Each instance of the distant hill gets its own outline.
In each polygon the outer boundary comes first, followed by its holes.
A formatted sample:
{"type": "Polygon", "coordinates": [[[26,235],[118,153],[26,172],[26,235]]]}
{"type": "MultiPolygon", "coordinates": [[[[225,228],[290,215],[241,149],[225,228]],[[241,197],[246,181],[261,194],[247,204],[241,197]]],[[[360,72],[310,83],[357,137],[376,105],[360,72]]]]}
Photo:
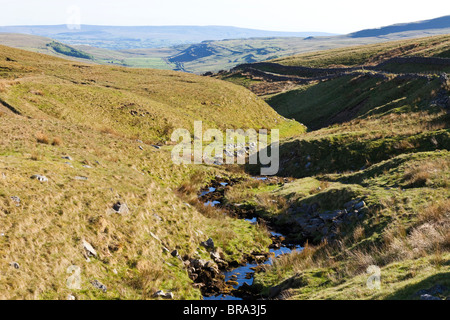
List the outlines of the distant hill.
{"type": "Polygon", "coordinates": [[[450,29],[450,15],[445,16],[433,19],[416,22],[406,23],[397,24],[374,29],[367,29],[352,33],[348,36],[355,38],[368,37],[373,37],[384,36],[390,34],[403,32],[418,31],[418,30],[422,31],[436,29],[450,29]]]}
{"type": "Polygon", "coordinates": [[[403,40],[437,35],[450,34],[450,15],[439,18],[420,22],[401,24],[375,29],[359,31],[348,35],[333,35],[311,32],[301,33],[277,32],[218,26],[198,27],[194,26],[140,27],[119,27],[82,25],[80,30],[69,30],[65,25],[53,26],[32,26],[0,27],[0,44],[9,46],[63,57],[59,52],[47,44],[52,43],[53,39],[70,47],[62,53],[73,53],[63,56],[72,60],[76,57],[87,57],[84,61],[132,67],[175,70],[200,74],[210,71],[228,70],[240,64],[267,61],[315,51],[378,43],[393,40],[403,40]]]}
{"type": "Polygon", "coordinates": [[[0,32],[9,33],[18,33],[48,37],[65,43],[71,45],[89,45],[101,48],[118,50],[123,49],[153,48],[166,47],[183,44],[190,44],[210,40],[239,39],[257,37],[297,37],[320,36],[328,36],[333,34],[320,32],[284,32],[260,30],[223,26],[107,26],[81,25],[79,29],[70,29],[65,25],[56,25],[54,26],[14,26],[0,27],[0,32]]]}

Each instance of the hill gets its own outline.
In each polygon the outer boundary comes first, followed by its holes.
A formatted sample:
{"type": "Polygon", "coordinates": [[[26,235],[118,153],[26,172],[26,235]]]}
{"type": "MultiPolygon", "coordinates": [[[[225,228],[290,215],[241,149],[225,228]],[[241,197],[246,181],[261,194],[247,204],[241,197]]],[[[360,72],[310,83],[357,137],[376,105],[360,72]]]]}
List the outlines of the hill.
{"type": "MultiPolygon", "coordinates": [[[[201,299],[203,294],[219,285],[226,287],[208,250],[200,243],[212,238],[221,258],[221,266],[239,264],[253,252],[265,251],[270,240],[267,230],[219,213],[197,201],[197,192],[217,176],[231,176],[230,172],[218,166],[199,166],[175,165],[171,160],[171,146],[165,144],[174,128],[182,127],[190,129],[194,120],[204,120],[204,127],[235,128],[284,126],[287,122],[260,99],[245,89],[223,81],[170,71],[159,71],[83,64],[41,54],[0,46],[0,253],[0,299],[158,299],[157,292],[164,289],[172,299],[201,299]],[[198,282],[186,269],[186,260],[197,264],[200,260],[209,262],[198,282]],[[192,199],[180,191],[181,186],[194,191],[192,199]]],[[[300,125],[294,126],[289,122],[290,129],[304,130],[300,125]]]]}
{"type": "Polygon", "coordinates": [[[239,39],[257,37],[297,37],[320,36],[328,36],[332,34],[328,33],[314,32],[284,32],[260,30],[223,26],[108,26],[80,25],[80,29],[69,29],[66,25],[44,26],[8,26],[0,27],[0,32],[7,33],[18,33],[48,37],[65,43],[71,45],[88,45],[105,49],[116,50],[169,47],[179,45],[196,43],[209,40],[239,39]]]}
{"type": "Polygon", "coordinates": [[[189,72],[198,74],[228,70],[239,64],[265,61],[290,57],[297,54],[368,44],[375,44],[392,40],[402,40],[450,33],[450,26],[447,16],[423,22],[405,24],[401,28],[396,25],[374,30],[356,32],[349,35],[337,35],[310,33],[282,33],[226,27],[112,27],[84,26],[79,30],[68,30],[66,26],[0,27],[0,32],[17,32],[30,34],[14,40],[15,35],[0,34],[0,43],[7,45],[36,51],[36,46],[32,45],[36,40],[30,39],[38,34],[53,38],[66,45],[91,55],[96,63],[148,68],[167,69],[189,72]],[[162,42],[161,38],[168,38],[162,42]]]}
{"type": "Polygon", "coordinates": [[[134,69],[83,64],[1,46],[0,51],[0,73],[4,90],[0,95],[3,101],[12,106],[22,115],[47,119],[66,119],[72,122],[91,126],[100,130],[109,130],[128,136],[135,136],[153,142],[164,142],[173,128],[192,128],[194,120],[201,120],[208,126],[221,128],[242,127],[271,127],[281,118],[263,102],[241,87],[213,79],[169,71],[134,69]],[[248,112],[241,113],[242,108],[248,108],[248,112]]]}
{"type": "MultiPolygon", "coordinates": [[[[278,259],[272,266],[262,268],[256,273],[253,285],[243,290],[249,294],[279,299],[422,299],[424,294],[437,295],[441,299],[448,299],[450,292],[449,273],[450,245],[449,239],[450,221],[449,203],[450,155],[450,82],[448,76],[450,61],[448,57],[449,35],[318,52],[279,60],[275,63],[256,63],[239,66],[229,73],[223,73],[216,76],[247,87],[258,93],[280,113],[306,124],[309,132],[283,142],[280,147],[280,176],[293,179],[285,184],[243,185],[225,195],[226,200],[278,227],[291,243],[301,243],[304,249],[278,259]],[[377,273],[381,275],[381,289],[372,289],[366,282],[377,273]]],[[[250,175],[255,168],[249,165],[250,175]]]]}
{"type": "Polygon", "coordinates": [[[424,31],[429,30],[450,29],[450,16],[444,16],[438,18],[427,20],[409,23],[404,23],[387,26],[375,29],[367,29],[352,33],[348,36],[353,37],[374,37],[385,36],[389,34],[405,32],[424,31]]]}

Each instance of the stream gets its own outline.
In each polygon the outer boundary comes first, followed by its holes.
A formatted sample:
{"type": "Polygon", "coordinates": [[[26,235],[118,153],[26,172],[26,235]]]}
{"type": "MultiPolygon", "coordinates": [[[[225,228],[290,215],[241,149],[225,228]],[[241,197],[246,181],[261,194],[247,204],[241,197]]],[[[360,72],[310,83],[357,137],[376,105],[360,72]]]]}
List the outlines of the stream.
{"type": "MultiPolygon", "coordinates": [[[[290,253],[295,250],[300,250],[304,249],[299,245],[294,245],[283,243],[277,248],[269,248],[271,255],[268,260],[262,263],[246,263],[246,264],[233,269],[229,271],[223,271],[223,275],[225,276],[225,281],[233,280],[238,284],[232,285],[235,290],[245,284],[252,286],[253,282],[253,277],[255,272],[255,268],[261,265],[271,265],[275,259],[279,256],[290,253]]],[[[236,297],[230,294],[220,294],[215,296],[203,296],[203,300],[243,300],[242,298],[236,297]]],[[[217,192],[217,189],[213,187],[209,187],[207,191],[202,191],[199,196],[199,199],[209,194],[217,192]]],[[[210,206],[214,207],[222,202],[215,200],[210,200],[203,202],[205,206],[210,206]]],[[[251,224],[257,224],[257,217],[243,219],[251,224]]],[[[285,237],[280,233],[270,231],[272,237],[285,237]]],[[[223,182],[219,184],[223,187],[227,187],[228,183],[223,182]]],[[[268,178],[261,177],[257,177],[254,179],[265,180],[268,178]]]]}

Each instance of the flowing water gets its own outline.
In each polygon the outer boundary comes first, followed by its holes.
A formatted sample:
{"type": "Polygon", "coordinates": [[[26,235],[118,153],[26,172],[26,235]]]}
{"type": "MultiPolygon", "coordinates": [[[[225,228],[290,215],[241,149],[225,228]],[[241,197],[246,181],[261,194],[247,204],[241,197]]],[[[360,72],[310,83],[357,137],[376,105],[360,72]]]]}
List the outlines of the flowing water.
{"type": "MultiPolygon", "coordinates": [[[[233,280],[238,284],[233,286],[236,290],[240,287],[245,283],[249,285],[253,285],[253,280],[254,270],[251,268],[254,268],[261,264],[253,263],[248,263],[229,271],[223,273],[225,276],[225,281],[233,280]]],[[[271,265],[276,257],[285,254],[290,254],[294,250],[302,250],[303,248],[298,245],[295,246],[282,244],[280,248],[274,249],[270,249],[270,251],[273,255],[267,261],[262,264],[266,265],[271,265]]],[[[242,300],[241,298],[235,297],[231,295],[225,294],[219,294],[221,295],[208,297],[204,296],[203,299],[206,300],[242,300]]],[[[210,187],[208,191],[203,191],[200,195],[200,197],[204,196],[208,194],[216,191],[216,188],[210,187]]],[[[203,204],[206,206],[214,206],[221,203],[218,201],[208,201],[203,204]]],[[[257,218],[256,217],[249,219],[245,219],[248,223],[255,224],[257,223],[257,218]]],[[[270,232],[272,236],[283,236],[282,234],[274,232],[270,232]]],[[[224,187],[228,185],[227,183],[219,183],[224,187]]]]}

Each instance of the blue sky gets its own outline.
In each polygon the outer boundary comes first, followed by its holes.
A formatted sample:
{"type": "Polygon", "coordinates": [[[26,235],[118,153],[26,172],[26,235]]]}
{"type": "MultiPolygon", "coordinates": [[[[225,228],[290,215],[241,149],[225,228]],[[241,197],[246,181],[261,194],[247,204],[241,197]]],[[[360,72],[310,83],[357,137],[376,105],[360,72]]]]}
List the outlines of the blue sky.
{"type": "Polygon", "coordinates": [[[0,25],[21,25],[66,24],[71,14],[69,8],[75,6],[80,10],[81,24],[114,25],[222,25],[281,31],[319,31],[337,33],[346,33],[366,28],[378,27],[395,23],[422,20],[450,14],[450,1],[446,0],[408,1],[388,0],[367,1],[357,0],[315,0],[309,1],[293,0],[131,0],[15,0],[0,0],[0,25]]]}

